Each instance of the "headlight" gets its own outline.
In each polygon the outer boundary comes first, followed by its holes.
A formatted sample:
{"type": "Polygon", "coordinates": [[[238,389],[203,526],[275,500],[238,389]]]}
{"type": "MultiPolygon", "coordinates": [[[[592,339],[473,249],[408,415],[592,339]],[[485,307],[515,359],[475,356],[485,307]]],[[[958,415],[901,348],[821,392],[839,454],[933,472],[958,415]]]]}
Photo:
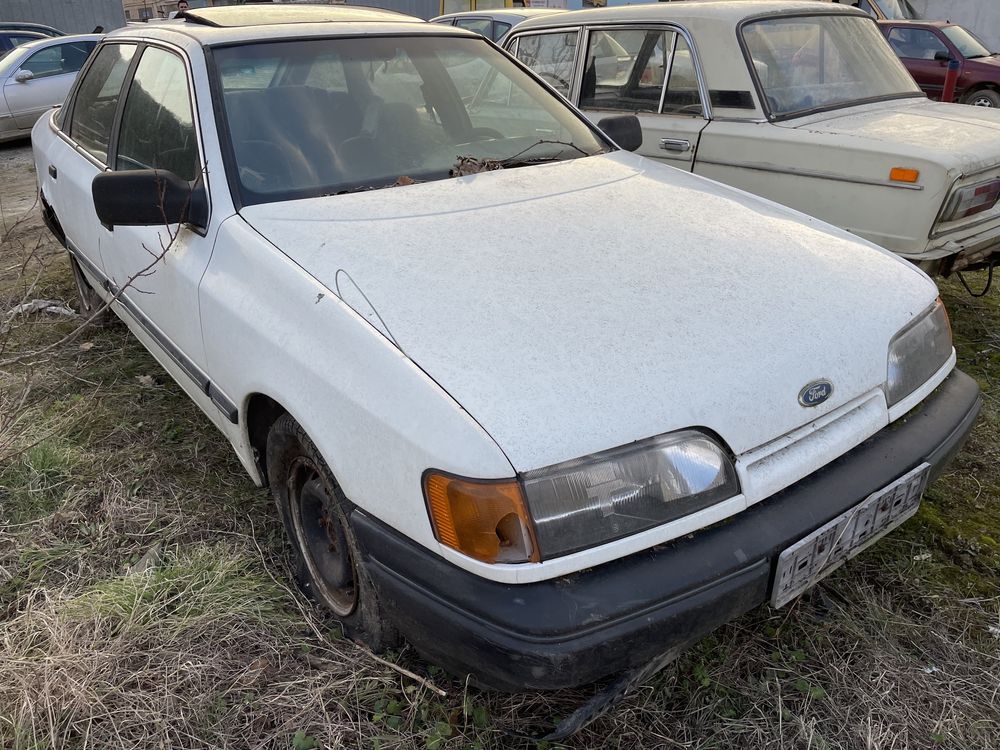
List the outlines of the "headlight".
{"type": "Polygon", "coordinates": [[[1000,198],[1000,180],[994,179],[961,188],[954,192],[950,199],[942,216],[941,222],[949,222],[968,217],[992,209],[1000,198]]]}
{"type": "Polygon", "coordinates": [[[611,541],[676,519],[736,495],[740,490],[734,467],[729,457],[717,443],[702,433],[686,430],[524,474],[523,485],[542,556],[550,558],[611,541]]]}
{"type": "Polygon", "coordinates": [[[886,390],[888,403],[891,407],[910,394],[943,366],[952,354],[952,336],[949,318],[942,302],[939,298],[933,306],[910,323],[894,337],[889,347],[886,390]]]}

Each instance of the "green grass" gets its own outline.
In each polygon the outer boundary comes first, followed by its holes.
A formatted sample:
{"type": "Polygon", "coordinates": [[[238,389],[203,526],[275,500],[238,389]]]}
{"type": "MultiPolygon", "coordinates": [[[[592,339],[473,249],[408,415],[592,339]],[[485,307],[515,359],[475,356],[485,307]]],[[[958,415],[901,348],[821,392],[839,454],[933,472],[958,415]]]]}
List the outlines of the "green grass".
{"type": "MultiPolygon", "coordinates": [[[[16,431],[0,418],[0,495],[0,748],[305,748],[309,747],[470,749],[542,748],[524,736],[541,734],[591,694],[591,689],[514,696],[474,690],[422,661],[408,647],[388,658],[448,691],[444,699],[341,638],[337,628],[293,589],[280,526],[267,491],[254,488],[225,440],[121,325],[94,331],[33,363],[0,374],[0,403],[16,403],[30,384],[16,431]]],[[[980,381],[986,401],[969,446],[928,492],[920,514],[789,608],[758,609],[707,638],[602,719],[566,743],[571,748],[1000,748],[1000,546],[1000,325],[1000,288],[976,301],[950,281],[941,290],[952,315],[961,367],[980,381]]],[[[36,297],[73,298],[66,259],[49,244],[28,265],[36,297]]],[[[14,326],[7,349],[20,352],[57,340],[72,324],[35,317],[14,326]]],[[[23,278],[0,277],[0,295],[8,308],[26,289],[23,278]]]]}

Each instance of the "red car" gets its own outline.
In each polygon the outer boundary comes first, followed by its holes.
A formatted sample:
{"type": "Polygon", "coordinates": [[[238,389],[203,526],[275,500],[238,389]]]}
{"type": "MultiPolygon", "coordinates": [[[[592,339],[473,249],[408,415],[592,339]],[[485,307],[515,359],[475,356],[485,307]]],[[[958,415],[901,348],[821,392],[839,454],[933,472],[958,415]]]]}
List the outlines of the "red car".
{"type": "Polygon", "coordinates": [[[940,100],[943,92],[949,61],[956,58],[961,64],[954,101],[984,107],[1000,107],[1000,56],[992,52],[973,34],[961,26],[943,21],[879,21],[880,28],[892,47],[920,87],[931,99],[940,100]]]}

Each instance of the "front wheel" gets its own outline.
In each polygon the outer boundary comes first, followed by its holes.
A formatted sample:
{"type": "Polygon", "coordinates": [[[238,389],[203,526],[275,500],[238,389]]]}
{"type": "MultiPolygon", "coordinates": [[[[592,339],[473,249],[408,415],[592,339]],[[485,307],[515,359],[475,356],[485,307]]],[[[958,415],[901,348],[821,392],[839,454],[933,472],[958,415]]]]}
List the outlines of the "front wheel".
{"type": "Polygon", "coordinates": [[[995,108],[1000,107],[1000,92],[990,89],[982,89],[972,92],[965,97],[964,103],[973,106],[995,108]]]}
{"type": "Polygon", "coordinates": [[[364,643],[376,653],[394,645],[398,639],[394,629],[385,618],[374,587],[363,566],[359,547],[349,521],[350,504],[318,450],[301,426],[290,415],[284,414],[274,423],[268,436],[266,456],[268,479],[293,550],[296,578],[301,589],[312,599],[328,609],[341,624],[346,636],[364,643]]]}

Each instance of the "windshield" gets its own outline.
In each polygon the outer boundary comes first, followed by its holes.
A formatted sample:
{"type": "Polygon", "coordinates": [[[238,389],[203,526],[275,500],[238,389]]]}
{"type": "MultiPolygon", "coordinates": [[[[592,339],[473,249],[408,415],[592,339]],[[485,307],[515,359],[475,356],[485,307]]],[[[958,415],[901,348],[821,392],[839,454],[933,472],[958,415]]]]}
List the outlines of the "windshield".
{"type": "Polygon", "coordinates": [[[879,99],[922,95],[920,90],[872,21],[858,16],[821,15],[810,17],[776,17],[745,24],[742,32],[751,61],[750,68],[765,97],[772,116],[785,117],[817,110],[827,110],[879,99]]]}
{"type": "Polygon", "coordinates": [[[887,19],[896,20],[916,20],[920,18],[908,0],[875,0],[887,19]]]}
{"type": "Polygon", "coordinates": [[[947,37],[956,47],[964,58],[971,59],[986,57],[993,54],[977,37],[963,27],[957,26],[945,26],[942,30],[947,37]]]}
{"type": "Polygon", "coordinates": [[[216,68],[244,205],[410,184],[477,172],[587,156],[608,150],[607,145],[560,100],[482,39],[425,36],[322,39],[240,45],[215,50],[216,68]]]}

